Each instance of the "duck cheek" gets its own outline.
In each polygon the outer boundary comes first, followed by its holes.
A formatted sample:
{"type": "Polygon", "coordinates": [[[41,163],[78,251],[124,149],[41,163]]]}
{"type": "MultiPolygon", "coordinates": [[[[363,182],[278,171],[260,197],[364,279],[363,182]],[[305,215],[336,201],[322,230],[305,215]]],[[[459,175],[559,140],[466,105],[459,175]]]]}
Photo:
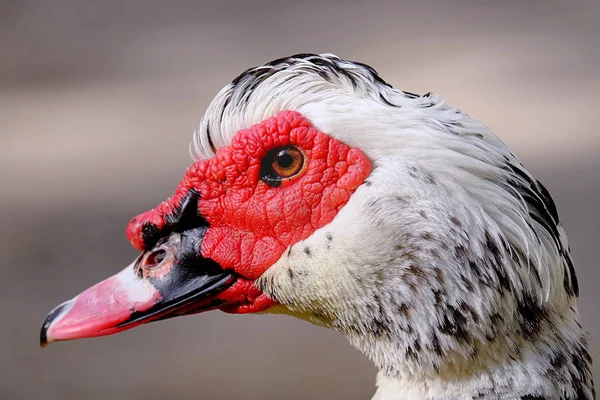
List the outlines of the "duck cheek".
{"type": "Polygon", "coordinates": [[[285,246],[281,242],[270,236],[261,237],[253,233],[227,227],[211,227],[207,230],[201,245],[201,255],[214,260],[225,270],[232,270],[241,277],[251,282],[257,279],[272,265],[278,260],[285,250],[285,246]]]}
{"type": "Polygon", "coordinates": [[[279,303],[275,300],[270,298],[257,287],[254,280],[249,280],[239,277],[232,286],[219,294],[216,299],[223,301],[224,306],[220,307],[222,311],[233,314],[239,314],[263,312],[279,303]]]}

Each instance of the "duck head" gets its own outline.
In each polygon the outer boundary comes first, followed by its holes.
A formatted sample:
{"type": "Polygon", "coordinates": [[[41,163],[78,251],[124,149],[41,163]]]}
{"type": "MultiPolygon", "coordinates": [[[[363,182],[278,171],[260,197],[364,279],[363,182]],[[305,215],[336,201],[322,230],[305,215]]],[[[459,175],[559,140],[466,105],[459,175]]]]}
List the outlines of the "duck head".
{"type": "Polygon", "coordinates": [[[461,388],[474,395],[553,395],[557,390],[591,399],[593,389],[587,351],[576,312],[577,283],[564,232],[549,193],[486,126],[447,104],[437,94],[416,95],[391,88],[371,67],[329,55],[300,54],[245,71],[224,88],[211,103],[192,142],[194,160],[171,198],[133,219],[127,229],[127,238],[142,254],[121,272],[55,308],[42,323],[41,343],[112,334],[152,321],[217,309],[231,313],[285,313],[341,332],[380,369],[380,387],[412,388],[413,398],[449,398],[461,388]],[[546,382],[551,373],[563,377],[560,387],[546,382]],[[513,373],[533,380],[503,379],[513,373]]]}

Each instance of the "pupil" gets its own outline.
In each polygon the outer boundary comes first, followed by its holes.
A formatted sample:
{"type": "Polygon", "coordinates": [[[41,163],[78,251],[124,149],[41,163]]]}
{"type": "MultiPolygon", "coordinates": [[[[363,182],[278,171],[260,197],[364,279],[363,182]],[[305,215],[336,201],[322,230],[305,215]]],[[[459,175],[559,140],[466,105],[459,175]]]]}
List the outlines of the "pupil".
{"type": "Polygon", "coordinates": [[[278,154],[278,159],[277,161],[279,165],[283,168],[288,168],[293,165],[294,161],[294,157],[286,151],[283,151],[278,154]]]}

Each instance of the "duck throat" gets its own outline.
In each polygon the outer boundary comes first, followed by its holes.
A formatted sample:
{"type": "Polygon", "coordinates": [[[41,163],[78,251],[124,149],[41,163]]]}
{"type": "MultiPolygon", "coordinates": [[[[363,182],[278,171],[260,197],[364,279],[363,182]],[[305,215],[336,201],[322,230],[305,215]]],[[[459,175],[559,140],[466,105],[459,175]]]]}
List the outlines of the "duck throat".
{"type": "MultiPolygon", "coordinates": [[[[387,346],[381,342],[379,354],[367,353],[380,367],[377,379],[377,391],[372,400],[405,400],[421,399],[425,400],[502,399],[541,400],[592,400],[596,399],[591,370],[591,359],[587,349],[585,337],[579,335],[578,340],[569,342],[572,338],[565,336],[554,341],[542,341],[534,343],[521,343],[516,352],[506,349],[496,348],[492,351],[499,352],[504,351],[505,356],[487,356],[460,361],[456,359],[445,365],[440,365],[429,371],[419,370],[417,366],[406,364],[406,358],[396,364],[389,355],[401,346],[387,346]]],[[[486,350],[479,350],[483,355],[486,350]]]]}
{"type": "Polygon", "coordinates": [[[557,360],[544,360],[537,356],[525,360],[508,362],[504,365],[498,366],[494,369],[458,379],[454,378],[446,379],[442,376],[432,377],[426,380],[415,380],[403,375],[395,376],[389,376],[380,371],[377,378],[377,391],[372,400],[410,400],[415,399],[432,400],[495,399],[552,400],[582,399],[589,400],[595,399],[595,395],[592,385],[589,370],[575,371],[578,355],[573,355],[571,360],[561,359],[566,364],[560,365],[557,360]]]}

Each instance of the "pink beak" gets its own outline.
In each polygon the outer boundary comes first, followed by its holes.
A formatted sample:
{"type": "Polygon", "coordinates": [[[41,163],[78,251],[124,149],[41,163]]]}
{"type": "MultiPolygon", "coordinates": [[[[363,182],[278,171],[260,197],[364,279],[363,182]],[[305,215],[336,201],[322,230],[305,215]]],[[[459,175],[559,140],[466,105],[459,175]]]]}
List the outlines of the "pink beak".
{"type": "Polygon", "coordinates": [[[42,347],[53,341],[57,341],[108,335],[120,332],[151,321],[213,309],[222,304],[215,296],[234,282],[236,277],[232,272],[223,270],[214,260],[200,258],[193,266],[177,260],[177,250],[192,243],[195,248],[201,241],[204,227],[181,234],[174,234],[156,245],[153,249],[145,252],[121,272],[91,287],[72,299],[61,304],[51,311],[44,321],[40,332],[40,343],[42,347]]]}

